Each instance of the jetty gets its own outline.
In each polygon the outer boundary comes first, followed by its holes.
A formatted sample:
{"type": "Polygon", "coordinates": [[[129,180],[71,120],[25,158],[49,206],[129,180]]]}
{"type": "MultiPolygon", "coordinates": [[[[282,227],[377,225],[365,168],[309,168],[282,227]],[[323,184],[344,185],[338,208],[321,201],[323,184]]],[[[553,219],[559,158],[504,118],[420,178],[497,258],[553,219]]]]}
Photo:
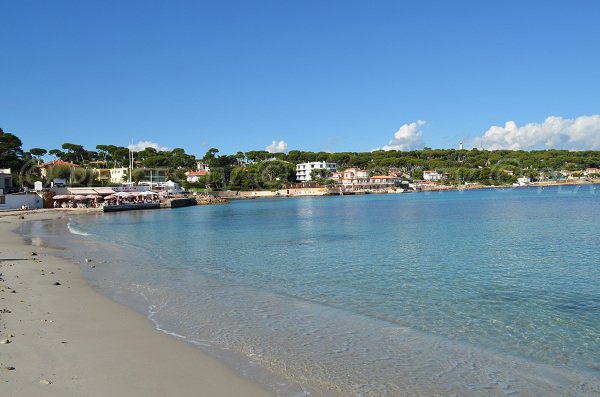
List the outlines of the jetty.
{"type": "Polygon", "coordinates": [[[103,206],[103,212],[116,212],[123,211],[138,210],[157,209],[161,208],[161,204],[157,202],[151,203],[132,203],[128,204],[108,205],[103,206]]]}

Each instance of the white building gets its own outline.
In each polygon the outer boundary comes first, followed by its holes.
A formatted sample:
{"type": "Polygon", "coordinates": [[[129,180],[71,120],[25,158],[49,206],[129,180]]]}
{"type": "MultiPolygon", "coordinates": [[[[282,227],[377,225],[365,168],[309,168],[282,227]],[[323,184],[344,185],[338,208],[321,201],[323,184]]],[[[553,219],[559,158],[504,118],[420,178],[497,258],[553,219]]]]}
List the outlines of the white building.
{"type": "MultiPolygon", "coordinates": [[[[134,174],[140,170],[144,172],[142,179],[138,182],[141,184],[153,184],[165,182],[167,181],[166,171],[163,169],[139,168],[134,168],[134,174]]],[[[115,184],[122,184],[128,182],[128,174],[129,168],[121,167],[123,168],[114,168],[103,170],[102,175],[107,175],[108,171],[109,173],[110,183],[115,184]]]]}
{"type": "Polygon", "coordinates": [[[24,207],[31,209],[36,208],[43,208],[43,200],[41,196],[35,193],[28,193],[8,194],[0,193],[0,210],[14,210],[21,209],[24,207]]]}
{"type": "Polygon", "coordinates": [[[596,168],[588,168],[584,171],[584,175],[589,176],[596,175],[600,175],[600,169],[596,168]]]}
{"type": "Polygon", "coordinates": [[[187,182],[194,183],[198,183],[202,177],[206,176],[208,174],[207,171],[201,170],[197,171],[192,171],[186,172],[186,178],[187,182]]]}
{"type": "Polygon", "coordinates": [[[521,177],[517,178],[517,184],[521,186],[529,185],[531,183],[531,179],[528,177],[521,177]]]}
{"type": "Polygon", "coordinates": [[[203,171],[207,173],[210,172],[209,165],[203,162],[199,161],[195,164],[197,164],[197,171],[203,171]]]}
{"type": "Polygon", "coordinates": [[[333,173],[332,178],[335,181],[336,185],[342,186],[344,190],[356,190],[369,183],[369,173],[367,170],[363,170],[356,168],[349,168],[341,172],[337,172],[333,173]]]}
{"type": "Polygon", "coordinates": [[[0,190],[5,192],[3,193],[5,193],[13,187],[11,169],[9,168],[7,169],[0,169],[0,190]]]}
{"type": "Polygon", "coordinates": [[[322,161],[324,162],[317,162],[301,163],[296,165],[296,179],[301,182],[307,182],[312,180],[311,172],[315,170],[321,170],[319,169],[327,170],[329,174],[335,173],[337,169],[336,163],[329,163],[322,161]]]}
{"type": "Polygon", "coordinates": [[[401,178],[396,176],[382,175],[369,176],[369,171],[356,168],[349,168],[341,172],[335,172],[332,176],[337,188],[344,191],[384,191],[401,186],[402,182],[401,178]]]}
{"type": "Polygon", "coordinates": [[[126,176],[128,172],[129,168],[128,168],[122,167],[124,168],[113,168],[109,169],[110,173],[110,182],[114,184],[120,184],[126,182],[126,176]]]}
{"type": "Polygon", "coordinates": [[[441,174],[436,171],[426,170],[428,171],[423,171],[423,180],[428,181],[439,181],[443,179],[444,179],[444,174],[441,174]]]}

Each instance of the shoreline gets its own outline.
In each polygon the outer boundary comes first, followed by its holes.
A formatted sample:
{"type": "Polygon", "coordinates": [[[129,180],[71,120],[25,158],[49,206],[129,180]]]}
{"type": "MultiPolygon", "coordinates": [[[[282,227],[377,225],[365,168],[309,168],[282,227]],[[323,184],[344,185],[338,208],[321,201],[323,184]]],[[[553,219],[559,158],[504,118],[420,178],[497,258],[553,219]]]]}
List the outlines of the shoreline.
{"type": "MultiPolygon", "coordinates": [[[[0,382],[4,395],[102,396],[106,395],[155,396],[173,395],[182,396],[237,396],[265,397],[274,395],[257,383],[241,377],[223,363],[186,342],[157,330],[149,319],[103,295],[87,283],[78,266],[51,254],[55,249],[28,245],[16,231],[21,222],[47,220],[59,218],[66,212],[51,210],[0,213],[0,331],[0,365],[0,382]]],[[[67,214],[86,213],[90,211],[72,211],[67,214]]]]}
{"type": "MultiPolygon", "coordinates": [[[[490,189],[513,189],[536,188],[570,186],[587,186],[600,184],[600,179],[584,179],[580,180],[573,180],[538,182],[533,182],[529,184],[516,186],[514,185],[484,185],[480,184],[458,185],[442,185],[424,186],[419,190],[395,191],[384,190],[378,191],[349,191],[344,194],[340,194],[336,192],[320,193],[291,194],[287,195],[283,192],[287,189],[280,189],[275,191],[267,190],[254,190],[244,191],[226,190],[209,192],[205,193],[206,197],[223,198],[230,200],[272,199],[313,197],[352,196],[356,195],[379,194],[401,194],[424,193],[455,191],[483,190],[490,189]]],[[[325,185],[322,189],[326,189],[325,185]]]]}

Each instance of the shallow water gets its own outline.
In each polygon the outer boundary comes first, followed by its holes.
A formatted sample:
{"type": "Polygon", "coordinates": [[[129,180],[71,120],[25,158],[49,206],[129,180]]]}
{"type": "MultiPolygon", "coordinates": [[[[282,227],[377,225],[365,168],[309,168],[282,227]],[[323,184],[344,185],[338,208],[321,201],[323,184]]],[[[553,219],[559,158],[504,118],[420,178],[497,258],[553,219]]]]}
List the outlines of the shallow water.
{"type": "MultiPolygon", "coordinates": [[[[159,328],[184,338],[229,361],[237,370],[266,383],[281,396],[308,394],[330,396],[505,396],[583,396],[600,394],[600,264],[598,246],[600,231],[600,191],[587,187],[535,188],[416,194],[241,201],[222,206],[204,206],[165,211],[141,211],[69,218],[70,252],[76,259],[92,255],[96,267],[85,272],[94,285],[114,298],[148,314],[159,328]]],[[[28,233],[43,241],[56,237],[61,227],[56,224],[28,233]]]]}

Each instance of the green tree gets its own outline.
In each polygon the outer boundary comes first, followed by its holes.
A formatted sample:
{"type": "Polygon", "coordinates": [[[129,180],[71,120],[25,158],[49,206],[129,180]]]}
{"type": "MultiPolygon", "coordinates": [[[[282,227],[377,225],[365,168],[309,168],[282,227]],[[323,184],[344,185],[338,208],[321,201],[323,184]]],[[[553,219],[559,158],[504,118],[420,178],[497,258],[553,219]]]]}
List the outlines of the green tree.
{"type": "Polygon", "coordinates": [[[216,158],[217,153],[219,153],[219,150],[216,148],[210,148],[205,154],[203,158],[203,161],[210,164],[210,160],[211,161],[216,158]]]}
{"type": "Polygon", "coordinates": [[[89,155],[82,145],[80,145],[69,143],[64,143],[61,148],[65,151],[63,155],[63,160],[68,161],[74,163],[78,163],[82,164],[89,160],[89,155]]]}
{"type": "Polygon", "coordinates": [[[278,160],[271,161],[263,161],[258,165],[256,174],[258,178],[258,184],[262,187],[268,189],[280,188],[287,183],[295,181],[295,166],[290,163],[278,160]]]}
{"type": "Polygon", "coordinates": [[[58,149],[51,149],[49,152],[49,154],[55,157],[55,158],[63,160],[64,159],[65,153],[62,151],[58,149]]]}
{"type": "Polygon", "coordinates": [[[315,169],[310,172],[311,180],[317,180],[326,179],[330,177],[331,175],[331,171],[327,169],[315,169]]]}
{"type": "Polygon", "coordinates": [[[5,168],[10,168],[14,172],[18,172],[23,165],[23,153],[21,140],[15,135],[4,132],[0,127],[0,167],[5,168]]]}
{"type": "Polygon", "coordinates": [[[47,150],[42,148],[31,148],[29,151],[29,153],[33,159],[35,159],[38,163],[42,161],[42,157],[47,154],[47,150]]]}

